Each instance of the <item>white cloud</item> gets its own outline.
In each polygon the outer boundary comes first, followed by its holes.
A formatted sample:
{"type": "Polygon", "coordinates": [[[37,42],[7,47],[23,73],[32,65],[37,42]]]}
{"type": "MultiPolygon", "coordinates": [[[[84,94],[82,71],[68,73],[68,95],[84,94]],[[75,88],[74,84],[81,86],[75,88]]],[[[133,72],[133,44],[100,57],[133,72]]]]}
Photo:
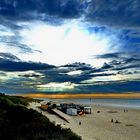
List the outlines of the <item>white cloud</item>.
{"type": "MultiPolygon", "coordinates": [[[[100,66],[105,62],[99,62],[96,58],[95,60],[91,59],[92,54],[93,55],[98,55],[107,52],[111,43],[112,36],[108,36],[104,33],[94,33],[90,34],[87,29],[85,25],[78,22],[72,21],[68,22],[70,23],[66,23],[60,26],[55,26],[49,25],[43,22],[27,23],[28,29],[21,30],[20,35],[21,35],[23,39],[21,43],[24,43],[36,50],[39,50],[43,53],[36,52],[33,54],[20,54],[19,57],[20,58],[24,60],[38,61],[55,65],[60,66],[58,65],[63,65],[68,63],[79,62],[83,62],[91,64],[93,66],[100,66]]],[[[115,38],[113,35],[113,39],[115,38]]]]}
{"type": "Polygon", "coordinates": [[[82,74],[82,71],[80,70],[76,70],[78,71],[71,71],[66,74],[70,75],[78,75],[82,74]]]}
{"type": "Polygon", "coordinates": [[[0,25],[0,36],[11,36],[15,35],[13,31],[6,27],[2,25],[0,25]]]}
{"type": "Polygon", "coordinates": [[[36,80],[36,77],[31,75],[38,75],[39,77],[43,77],[43,75],[41,73],[33,71],[26,71],[24,72],[15,72],[17,73],[13,72],[5,72],[7,73],[4,72],[4,74],[2,74],[0,72],[0,80],[1,82],[5,82],[10,80],[23,78],[25,75],[29,75],[25,78],[27,79],[27,78],[32,80],[36,80]],[[5,74],[6,74],[6,76],[4,75],[5,74]]]}

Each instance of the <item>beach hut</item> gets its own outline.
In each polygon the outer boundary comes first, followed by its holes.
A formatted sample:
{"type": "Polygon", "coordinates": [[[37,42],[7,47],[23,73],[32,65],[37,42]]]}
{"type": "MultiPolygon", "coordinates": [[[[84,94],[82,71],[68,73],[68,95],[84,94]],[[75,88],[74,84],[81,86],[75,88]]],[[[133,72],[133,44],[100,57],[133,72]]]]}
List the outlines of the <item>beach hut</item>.
{"type": "Polygon", "coordinates": [[[77,109],[71,108],[67,108],[66,110],[66,114],[74,116],[78,115],[77,114],[77,109]]]}
{"type": "Polygon", "coordinates": [[[48,110],[48,105],[46,104],[41,104],[40,108],[43,110],[48,110]]]}
{"type": "Polygon", "coordinates": [[[84,113],[89,114],[91,114],[91,107],[84,107],[84,113]]]}

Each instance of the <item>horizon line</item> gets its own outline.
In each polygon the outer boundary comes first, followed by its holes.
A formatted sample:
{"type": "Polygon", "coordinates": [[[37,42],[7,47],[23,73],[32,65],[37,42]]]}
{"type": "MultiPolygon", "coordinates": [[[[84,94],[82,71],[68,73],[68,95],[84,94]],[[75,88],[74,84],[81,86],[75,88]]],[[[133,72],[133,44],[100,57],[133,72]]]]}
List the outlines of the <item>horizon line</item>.
{"type": "Polygon", "coordinates": [[[136,98],[136,99],[140,98],[140,93],[105,93],[107,94],[103,93],[93,94],[94,93],[90,94],[89,93],[87,94],[75,94],[71,93],[71,94],[66,93],[64,94],[60,93],[62,94],[51,94],[37,93],[38,94],[34,93],[31,93],[27,94],[14,94],[12,95],[19,96],[34,98],[61,98],[59,99],[63,98],[61,99],[66,98],[136,98]]]}

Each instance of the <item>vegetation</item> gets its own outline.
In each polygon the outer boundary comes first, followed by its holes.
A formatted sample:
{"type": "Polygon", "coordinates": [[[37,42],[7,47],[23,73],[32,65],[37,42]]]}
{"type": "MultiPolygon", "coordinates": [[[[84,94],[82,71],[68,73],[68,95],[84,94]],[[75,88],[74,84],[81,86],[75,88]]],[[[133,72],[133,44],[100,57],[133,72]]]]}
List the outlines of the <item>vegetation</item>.
{"type": "Polygon", "coordinates": [[[9,96],[2,94],[0,94],[0,139],[3,140],[49,140],[81,140],[81,137],[78,136],[69,129],[65,129],[60,127],[61,126],[56,126],[52,123],[44,116],[36,111],[31,109],[27,109],[25,105],[28,105],[28,101],[31,99],[27,99],[22,97],[17,97],[9,96]]]}

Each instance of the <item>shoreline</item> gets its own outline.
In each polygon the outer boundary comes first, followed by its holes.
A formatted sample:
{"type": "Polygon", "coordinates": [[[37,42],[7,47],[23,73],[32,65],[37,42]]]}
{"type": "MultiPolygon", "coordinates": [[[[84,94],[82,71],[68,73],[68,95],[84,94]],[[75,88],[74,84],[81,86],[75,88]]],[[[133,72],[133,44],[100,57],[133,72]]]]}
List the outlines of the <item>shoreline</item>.
{"type": "MultiPolygon", "coordinates": [[[[124,105],[111,104],[100,104],[100,106],[105,107],[115,108],[122,109],[127,109],[140,110],[140,106],[128,106],[130,105],[126,106],[128,105],[122,106],[124,105]]],[[[96,106],[97,106],[97,104],[93,104],[96,106]]]]}
{"type": "MultiPolygon", "coordinates": [[[[67,102],[65,103],[69,102],[67,103],[71,102],[76,104],[80,104],[89,105],[87,106],[92,105],[98,105],[107,107],[111,107],[126,109],[124,108],[131,109],[138,109],[138,110],[140,109],[140,99],[91,99],[93,100],[85,99],[81,98],[83,99],[74,99],[76,98],[72,99],[49,99],[45,98],[44,100],[42,97],[42,100],[47,101],[52,101],[61,103],[62,102],[67,102]],[[134,101],[138,101],[139,103],[139,104],[134,104],[133,105],[134,101]],[[133,103],[130,103],[129,105],[128,101],[133,101],[133,103]],[[124,100],[128,102],[127,103],[123,102],[124,100]],[[115,102],[118,101],[120,102],[115,102]]],[[[37,99],[41,99],[39,98],[34,98],[37,99]]]]}
{"type": "MultiPolygon", "coordinates": [[[[131,94],[133,93],[114,94],[110,93],[106,94],[101,93],[97,94],[69,94],[71,95],[65,94],[51,94],[53,95],[48,94],[44,94],[40,93],[42,94],[37,93],[39,94],[35,94],[29,93],[31,94],[6,94],[8,95],[19,96],[31,98],[42,100],[69,100],[67,99],[76,100],[85,100],[83,99],[91,100],[113,100],[111,99],[116,100],[138,100],[140,101],[140,93],[135,93],[131,94]]],[[[107,103],[100,101],[102,102],[97,102],[93,103],[89,102],[88,105],[91,104],[101,104],[102,106],[111,107],[127,108],[134,109],[140,109],[140,103],[138,105],[128,104],[111,103],[107,103]]],[[[72,102],[74,102],[73,100],[72,102]]]]}

